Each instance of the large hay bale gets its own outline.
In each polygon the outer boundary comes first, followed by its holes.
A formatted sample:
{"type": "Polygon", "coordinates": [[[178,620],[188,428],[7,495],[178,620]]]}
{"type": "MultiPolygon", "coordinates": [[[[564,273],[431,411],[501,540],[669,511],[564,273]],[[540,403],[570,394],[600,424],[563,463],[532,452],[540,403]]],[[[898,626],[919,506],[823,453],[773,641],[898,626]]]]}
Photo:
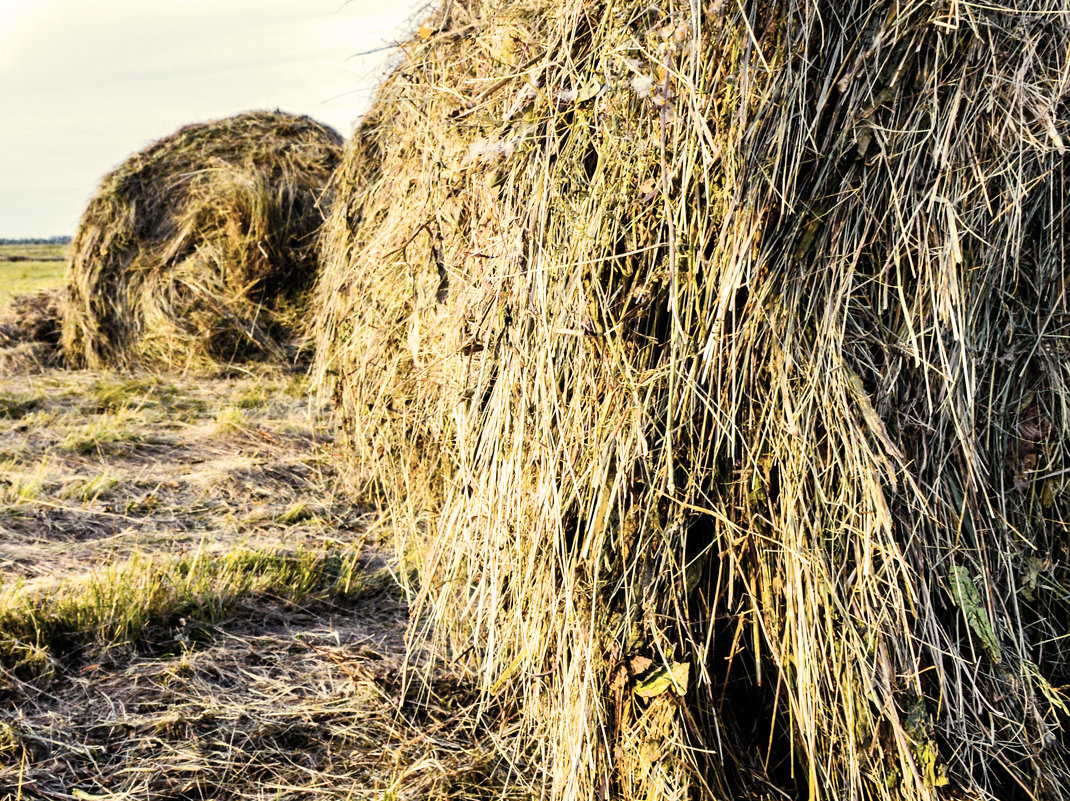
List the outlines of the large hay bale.
{"type": "Polygon", "coordinates": [[[306,117],[276,112],[251,112],[212,122],[189,125],[136,154],[104,178],[83,215],[72,249],[62,344],[71,363],[92,368],[141,366],[184,370],[210,368],[244,358],[292,358],[291,340],[302,330],[303,305],[318,268],[315,239],[323,218],[320,206],[321,192],[341,156],[342,139],[333,130],[306,117]]]}
{"type": "Polygon", "coordinates": [[[317,292],[319,375],[334,392],[365,484],[397,518],[421,570],[421,600],[441,643],[495,695],[515,698],[531,724],[516,761],[557,798],[1061,799],[1070,796],[1066,691],[1070,683],[1068,520],[1070,356],[1064,154],[1070,127],[1070,14],[1053,0],[1003,5],[842,0],[829,3],[454,0],[450,18],[425,24],[346,151],[324,245],[328,261],[317,292]]]}

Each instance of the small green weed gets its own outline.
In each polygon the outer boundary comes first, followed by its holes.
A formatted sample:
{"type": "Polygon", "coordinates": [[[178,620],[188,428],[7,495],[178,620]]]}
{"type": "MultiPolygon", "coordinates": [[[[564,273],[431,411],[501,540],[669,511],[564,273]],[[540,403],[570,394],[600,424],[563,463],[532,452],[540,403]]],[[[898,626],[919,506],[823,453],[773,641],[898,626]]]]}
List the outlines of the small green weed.
{"type": "Polygon", "coordinates": [[[231,401],[233,405],[240,409],[248,409],[263,408],[271,399],[273,392],[266,386],[262,383],[256,383],[251,386],[237,390],[231,394],[231,401]]]}
{"type": "Polygon", "coordinates": [[[242,408],[232,405],[226,405],[217,410],[215,417],[215,425],[217,432],[221,434],[234,432],[243,429],[246,423],[245,414],[242,408]]]}
{"type": "Polygon", "coordinates": [[[47,460],[40,463],[32,473],[23,472],[25,468],[16,461],[8,460],[0,464],[0,501],[8,505],[16,505],[30,501],[39,497],[45,484],[45,477],[49,468],[47,460]]]}
{"type": "Polygon", "coordinates": [[[111,412],[129,408],[140,408],[146,405],[164,402],[175,395],[176,389],[157,376],[140,376],[132,378],[113,380],[102,379],[93,383],[86,391],[87,402],[82,406],[85,411],[100,413],[111,412]]]}
{"type": "Polygon", "coordinates": [[[286,526],[318,520],[319,516],[314,508],[303,501],[299,501],[290,506],[274,519],[278,524],[286,526]]]}
{"type": "Polygon", "coordinates": [[[119,477],[103,472],[86,478],[78,478],[64,482],[58,494],[62,500],[78,500],[84,503],[91,503],[106,495],[120,483],[119,477]]]}
{"type": "Polygon", "coordinates": [[[66,435],[60,445],[63,450],[81,455],[99,454],[104,455],[114,452],[123,445],[140,443],[144,441],[143,433],[130,423],[137,421],[137,417],[125,409],[113,414],[102,416],[84,425],[77,427],[66,435]]]}

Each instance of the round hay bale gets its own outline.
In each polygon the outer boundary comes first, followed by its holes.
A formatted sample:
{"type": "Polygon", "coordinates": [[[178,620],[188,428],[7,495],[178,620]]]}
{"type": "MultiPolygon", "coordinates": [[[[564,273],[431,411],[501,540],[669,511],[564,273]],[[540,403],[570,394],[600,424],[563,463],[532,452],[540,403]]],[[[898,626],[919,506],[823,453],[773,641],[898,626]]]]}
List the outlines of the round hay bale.
{"type": "Polygon", "coordinates": [[[306,117],[276,112],[251,112],[220,120],[187,126],[136,154],[104,178],[83,215],[72,248],[62,339],[64,351],[71,364],[93,368],[141,366],[176,370],[207,369],[246,359],[293,359],[295,338],[302,333],[304,304],[318,268],[315,239],[322,222],[321,193],[341,154],[342,139],[331,129],[306,117]]]}
{"type": "Polygon", "coordinates": [[[357,470],[402,531],[401,549],[420,569],[420,608],[440,647],[502,704],[524,710],[528,737],[513,747],[521,777],[552,798],[1064,799],[1069,793],[1070,656],[1070,336],[1065,144],[1070,136],[1070,16],[1052,0],[1003,5],[837,1],[829,3],[454,0],[414,38],[346,152],[323,242],[326,264],[316,293],[318,377],[334,392],[357,470]]]}

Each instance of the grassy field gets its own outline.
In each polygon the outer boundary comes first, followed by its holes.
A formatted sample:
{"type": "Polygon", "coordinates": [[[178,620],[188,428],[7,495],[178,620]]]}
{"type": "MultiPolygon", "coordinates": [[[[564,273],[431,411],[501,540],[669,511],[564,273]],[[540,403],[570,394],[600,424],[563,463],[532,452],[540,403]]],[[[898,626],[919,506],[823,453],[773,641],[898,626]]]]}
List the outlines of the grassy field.
{"type": "Polygon", "coordinates": [[[305,376],[265,368],[236,377],[192,381],[152,375],[57,370],[0,376],[0,798],[25,799],[523,798],[505,748],[510,723],[485,707],[478,717],[473,690],[440,664],[414,674],[406,668],[407,597],[396,579],[404,570],[390,553],[391,535],[376,517],[346,501],[325,411],[310,399],[305,376]]]}
{"type": "Polygon", "coordinates": [[[68,250],[68,245],[0,245],[0,306],[9,301],[12,296],[31,292],[36,290],[58,287],[64,283],[68,250]]]}

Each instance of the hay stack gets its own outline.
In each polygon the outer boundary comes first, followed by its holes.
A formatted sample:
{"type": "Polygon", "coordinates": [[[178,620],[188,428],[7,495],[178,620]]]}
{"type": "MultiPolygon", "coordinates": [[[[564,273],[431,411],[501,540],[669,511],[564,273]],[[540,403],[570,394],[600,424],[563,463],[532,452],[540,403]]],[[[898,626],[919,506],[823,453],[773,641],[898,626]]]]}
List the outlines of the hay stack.
{"type": "Polygon", "coordinates": [[[221,120],[188,126],[146,148],[104,178],[84,213],[73,245],[62,344],[71,363],[92,368],[142,366],[181,370],[204,369],[248,358],[292,359],[290,342],[301,329],[302,305],[318,268],[314,242],[322,220],[319,195],[341,155],[341,138],[334,131],[310,119],[279,112],[252,112],[221,120]]]}
{"type": "Polygon", "coordinates": [[[63,290],[51,289],[13,297],[6,305],[0,308],[0,375],[35,372],[60,364],[60,325],[64,301],[63,290]]]}
{"type": "Polygon", "coordinates": [[[1070,356],[1064,151],[1070,132],[1070,13],[1052,0],[1028,0],[1013,7],[940,2],[729,3],[454,0],[451,18],[424,25],[346,152],[326,233],[327,264],[319,288],[319,374],[333,389],[367,487],[403,522],[421,570],[423,608],[435,614],[439,641],[496,696],[515,698],[531,723],[517,760],[557,798],[1061,799],[1070,796],[1068,746],[1070,356]]]}

